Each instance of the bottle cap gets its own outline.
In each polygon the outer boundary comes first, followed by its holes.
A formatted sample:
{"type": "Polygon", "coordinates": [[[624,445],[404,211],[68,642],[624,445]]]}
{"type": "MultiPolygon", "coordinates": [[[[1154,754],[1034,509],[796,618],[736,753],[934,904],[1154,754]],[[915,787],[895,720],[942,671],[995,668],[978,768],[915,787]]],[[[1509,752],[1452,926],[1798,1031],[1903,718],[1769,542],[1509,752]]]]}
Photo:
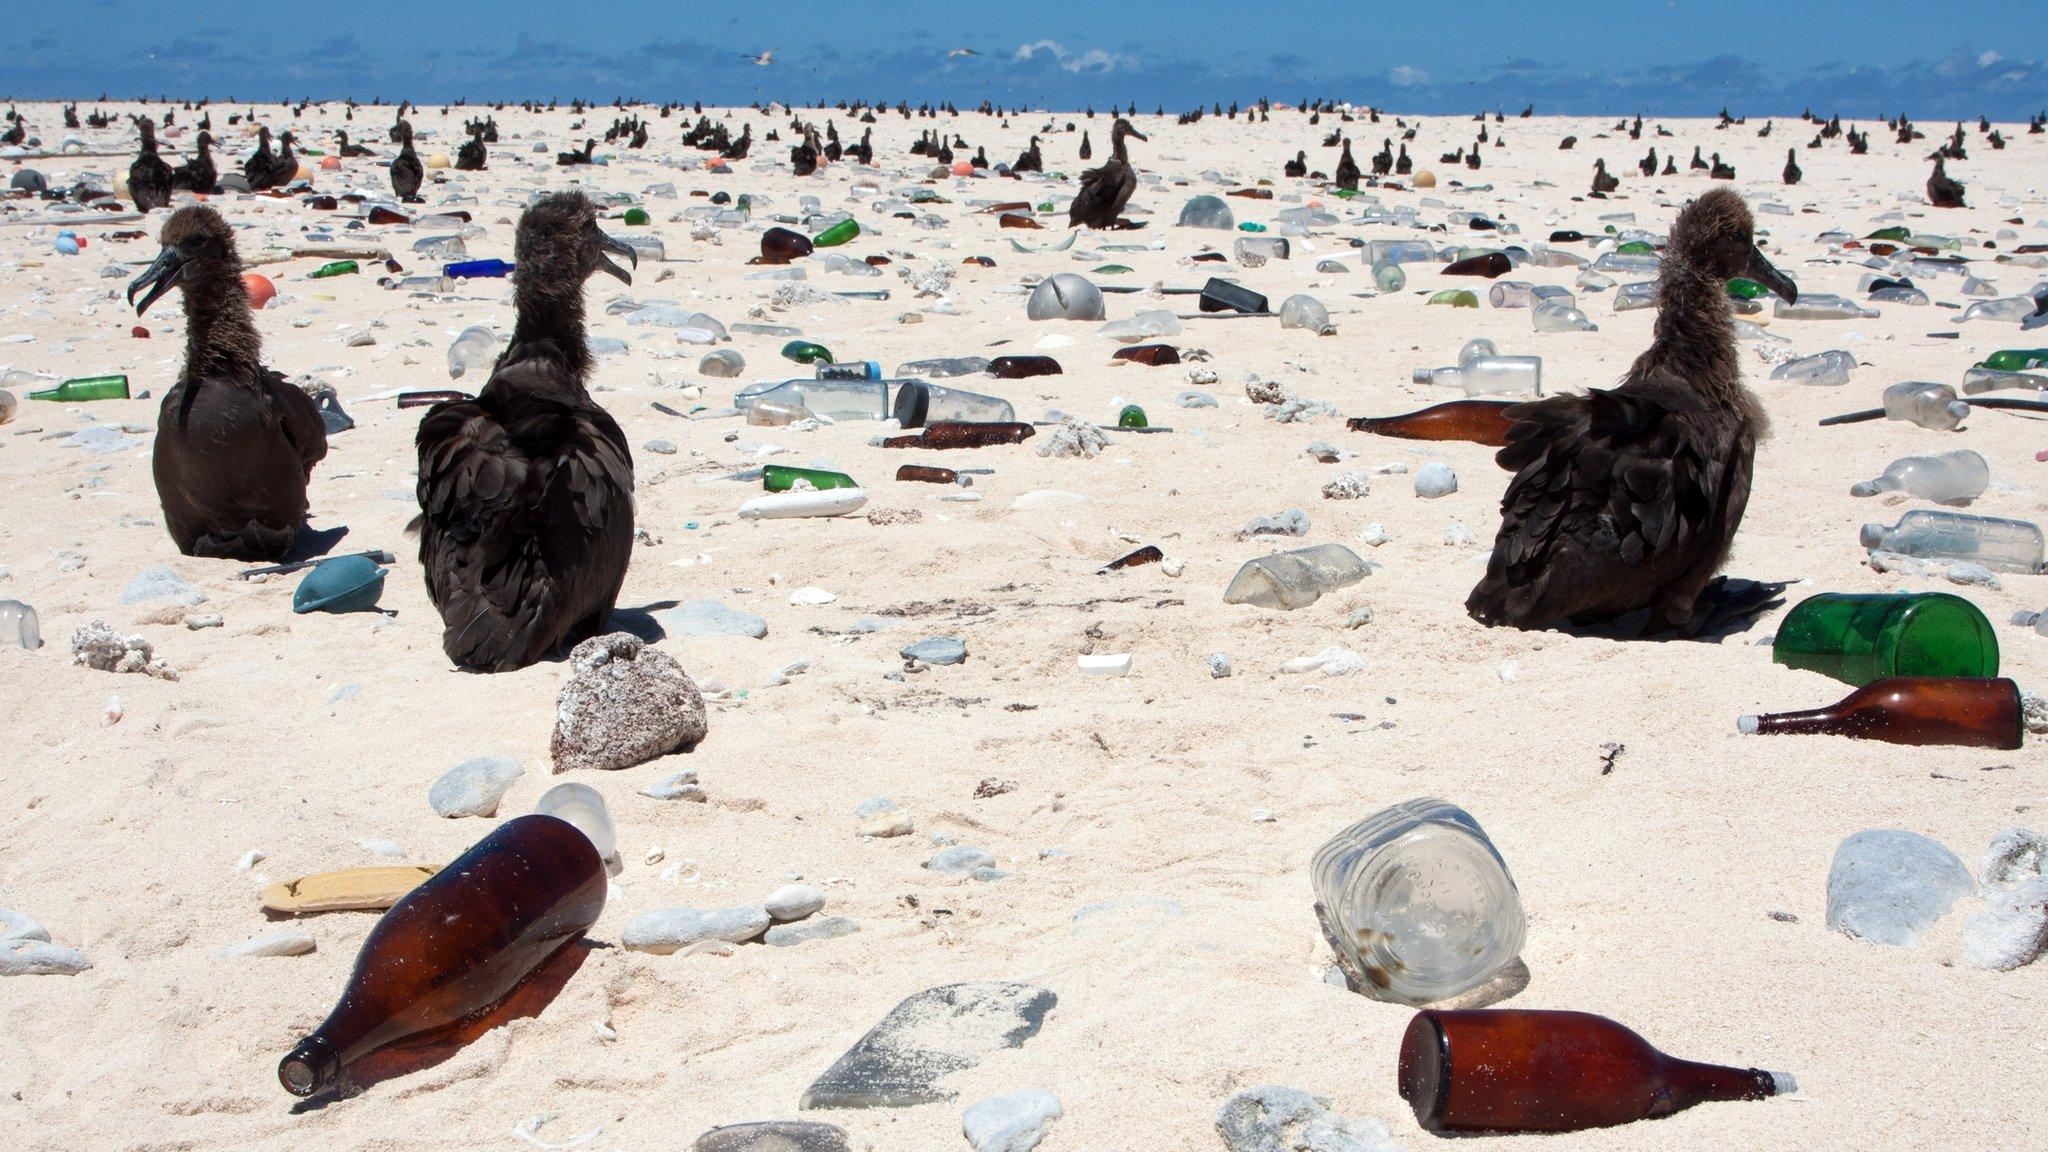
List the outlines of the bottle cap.
{"type": "Polygon", "coordinates": [[[1875,549],[1882,546],[1886,529],[1883,525],[1875,523],[1866,523],[1860,530],[1860,544],[1867,549],[1875,549]]]}
{"type": "Polygon", "coordinates": [[[1759,718],[1754,715],[1743,715],[1738,717],[1737,725],[1738,731],[1744,734],[1756,734],[1759,729],[1759,718]]]}
{"type": "Polygon", "coordinates": [[[1772,1079],[1774,1095],[1787,1095],[1796,1093],[1798,1089],[1795,1078],[1789,1073],[1770,1071],[1765,1073],[1772,1079]]]}
{"type": "Polygon", "coordinates": [[[1412,378],[1414,383],[1423,384],[1431,383],[1432,377],[1432,370],[1424,368],[1418,368],[1413,370],[1412,378]]]}

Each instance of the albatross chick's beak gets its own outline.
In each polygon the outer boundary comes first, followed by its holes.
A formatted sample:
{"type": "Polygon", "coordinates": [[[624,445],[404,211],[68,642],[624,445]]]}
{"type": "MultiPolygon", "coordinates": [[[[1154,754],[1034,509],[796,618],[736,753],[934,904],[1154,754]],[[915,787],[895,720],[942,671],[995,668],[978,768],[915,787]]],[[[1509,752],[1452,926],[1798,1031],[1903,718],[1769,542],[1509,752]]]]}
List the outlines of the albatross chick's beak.
{"type": "Polygon", "coordinates": [[[637,270],[637,249],[615,238],[600,232],[600,268],[628,285],[632,284],[632,276],[627,270],[619,266],[602,253],[614,253],[624,255],[637,270]]]}
{"type": "Polygon", "coordinates": [[[154,262],[128,286],[126,297],[129,303],[134,306],[138,316],[142,315],[149,306],[181,281],[185,259],[175,247],[164,247],[154,262]],[[137,293],[147,287],[150,291],[137,303],[136,298],[137,293]]]}
{"type": "Polygon", "coordinates": [[[1789,303],[1796,303],[1798,296],[1798,287],[1791,279],[1770,263],[1760,250],[1753,248],[1746,275],[1789,303]]]}

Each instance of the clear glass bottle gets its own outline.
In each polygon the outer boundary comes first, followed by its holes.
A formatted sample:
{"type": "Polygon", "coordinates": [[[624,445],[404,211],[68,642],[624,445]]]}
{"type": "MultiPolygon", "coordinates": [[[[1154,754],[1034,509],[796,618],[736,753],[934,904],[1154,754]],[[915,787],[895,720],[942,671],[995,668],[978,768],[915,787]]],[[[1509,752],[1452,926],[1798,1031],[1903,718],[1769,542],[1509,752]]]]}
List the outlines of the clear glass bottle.
{"type": "Polygon", "coordinates": [[[2048,391],[2048,372],[2030,372],[2008,371],[1982,367],[1974,367],[1967,370],[1962,385],[1962,392],[1967,395],[1974,395],[1997,390],[2018,389],[2048,391]]]}
{"type": "Polygon", "coordinates": [[[998,398],[918,380],[898,380],[892,411],[900,427],[906,429],[919,428],[932,423],[957,422],[976,423],[1004,423],[1016,420],[1011,403],[998,398]]]}
{"type": "Polygon", "coordinates": [[[2043,530],[2031,522],[1925,509],[1906,512],[1894,526],[1866,523],[1861,530],[1862,547],[1916,557],[1974,562],[1996,571],[2030,574],[2042,571],[2044,547],[2043,530]]]}
{"type": "Polygon", "coordinates": [[[1989,480],[1988,462],[1978,453],[1968,450],[1957,450],[1932,456],[1909,456],[1893,461],[1879,477],[1852,485],[1850,495],[1864,497],[1895,491],[1905,491],[1916,497],[1941,502],[1949,502],[1974,499],[1986,490],[1989,480]]]}
{"type": "Polygon", "coordinates": [[[1525,918],[1516,888],[1505,863],[1476,820],[1463,809],[1434,798],[1418,798],[1386,809],[1354,824],[1323,845],[1312,858],[1311,875],[1320,917],[1339,952],[1340,964],[1363,992],[1376,998],[1412,1005],[1445,1000],[1485,983],[1517,958],[1525,936],[1525,918]]]}
{"type": "Polygon", "coordinates": [[[15,645],[32,651],[41,647],[38,613],[32,606],[17,600],[0,600],[0,645],[15,645]]]}
{"type": "Polygon", "coordinates": [[[1969,404],[1958,399],[1954,390],[1946,384],[1907,381],[1888,386],[1883,393],[1883,411],[1887,418],[1906,421],[1934,430],[1952,430],[1971,414],[1969,404]]]}
{"type": "Polygon", "coordinates": [[[1820,353],[1787,361],[1777,366],[1769,376],[1773,381],[1788,380],[1803,384],[1821,386],[1838,386],[1849,382],[1850,372],[1856,365],[1854,357],[1842,350],[1829,350],[1820,353]]]}
{"type": "Polygon", "coordinates": [[[1535,304],[1531,312],[1534,331],[1548,333],[1597,331],[1597,326],[1569,299],[1545,299],[1535,304]]]}
{"type": "Polygon", "coordinates": [[[892,382],[883,380],[835,380],[799,378],[781,381],[758,383],[738,391],[734,398],[734,406],[746,411],[764,403],[779,409],[802,409],[812,415],[831,420],[861,419],[882,420],[890,418],[889,402],[892,382]]]}
{"type": "Polygon", "coordinates": [[[1497,355],[1480,357],[1456,367],[1414,370],[1413,379],[1415,383],[1462,389],[1469,396],[1508,394],[1540,396],[1541,358],[1534,356],[1511,356],[1497,355]]]}
{"type": "Polygon", "coordinates": [[[448,368],[451,378],[460,378],[472,372],[482,375],[488,375],[499,354],[498,337],[488,326],[472,325],[461,332],[448,348],[447,355],[448,368]]]}

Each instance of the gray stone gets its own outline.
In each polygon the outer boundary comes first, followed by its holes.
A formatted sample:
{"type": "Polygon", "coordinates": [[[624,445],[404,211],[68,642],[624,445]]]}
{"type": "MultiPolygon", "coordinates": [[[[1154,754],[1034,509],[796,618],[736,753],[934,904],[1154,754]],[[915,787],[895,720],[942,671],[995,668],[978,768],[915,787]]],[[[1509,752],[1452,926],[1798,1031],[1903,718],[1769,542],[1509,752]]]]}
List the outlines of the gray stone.
{"type": "Polygon", "coordinates": [[[769,628],[765,617],[724,605],[713,599],[697,599],[654,614],[654,618],[668,637],[695,637],[731,635],[764,638],[769,628]]]}
{"type": "Polygon", "coordinates": [[[1179,393],[1176,397],[1177,406],[1186,409],[1218,408],[1218,401],[1214,396],[1206,392],[1198,390],[1186,390],[1179,393]]]}
{"type": "Polygon", "coordinates": [[[707,732],[706,707],[695,683],[672,657],[651,648],[630,633],[614,633],[582,641],[570,654],[572,676],[561,692],[551,748],[556,773],[582,768],[623,769],[698,744],[707,732]]]}
{"type": "Polygon", "coordinates": [[[110,454],[141,446],[142,441],[136,438],[123,435],[119,429],[110,425],[96,424],[64,437],[61,447],[82,449],[90,454],[110,454]]]}
{"type": "Polygon", "coordinates": [[[787,884],[770,893],[762,904],[773,920],[783,922],[803,920],[822,910],[826,902],[824,894],[815,887],[804,884],[787,884]]]}
{"type": "Polygon", "coordinates": [[[662,455],[673,455],[677,453],[679,447],[674,441],[666,439],[650,439],[643,446],[647,452],[662,455]]]}
{"type": "Polygon", "coordinates": [[[715,1128],[703,1134],[692,1146],[693,1152],[853,1152],[844,1130],[832,1125],[812,1122],[769,1121],[746,1123],[715,1128]]]}
{"type": "Polygon", "coordinates": [[[1454,471],[1449,465],[1441,462],[1430,462],[1416,470],[1413,476],[1414,491],[1417,496],[1426,499],[1434,499],[1454,493],[1458,490],[1458,482],[1454,471]]]}
{"type": "Polygon", "coordinates": [[[963,1113],[963,1133],[976,1152],[1031,1152],[1049,1133],[1052,1122],[1062,1115],[1061,1103],[1052,1092],[1041,1089],[1029,1089],[976,1102],[963,1113]]]}
{"type": "Polygon", "coordinates": [[[1208,657],[1207,664],[1210,675],[1218,679],[1231,677],[1233,670],[1231,660],[1227,653],[1216,653],[1208,657]]]}
{"type": "Polygon", "coordinates": [[[906,835],[913,831],[914,823],[911,817],[886,797],[875,797],[864,802],[856,808],[857,834],[866,837],[885,838],[906,835]]]}
{"type": "Polygon", "coordinates": [[[1275,517],[1256,517],[1239,530],[1240,539],[1267,535],[1301,537],[1309,532],[1309,519],[1304,510],[1290,509],[1275,517]]]}
{"type": "Polygon", "coordinates": [[[1984,887],[1984,905],[1963,927],[1963,953],[1966,963],[1983,970],[2008,971],[2031,963],[2048,948],[2048,858],[2048,837],[2024,828],[2013,827],[1995,836],[1980,866],[1979,878],[1984,887]]]}
{"type": "Polygon", "coordinates": [[[967,649],[963,641],[950,637],[936,637],[918,641],[901,648],[899,654],[906,660],[915,660],[927,664],[944,666],[961,664],[967,659],[967,649]]]}
{"type": "Polygon", "coordinates": [[[0,942],[9,942],[17,940],[26,940],[48,942],[50,938],[47,929],[27,915],[5,908],[0,908],[0,942]]]}
{"type": "Polygon", "coordinates": [[[184,626],[191,630],[195,631],[222,627],[224,623],[223,617],[218,613],[193,613],[185,615],[183,619],[184,626]]]}
{"type": "Polygon", "coordinates": [[[979,847],[963,845],[942,850],[925,863],[925,868],[936,873],[952,876],[970,875],[978,869],[991,868],[996,864],[996,857],[987,850],[979,847]]]}
{"type": "Polygon", "coordinates": [[[1913,947],[1926,929],[1951,909],[1957,899],[1972,892],[1975,886],[1967,869],[1951,851],[1931,839],[1903,830],[1880,829],[1861,831],[1843,840],[1833,859],[1827,883],[1826,923],[1830,929],[1888,946],[1913,947]]]}
{"type": "Polygon", "coordinates": [[[777,947],[791,947],[811,941],[837,938],[857,933],[860,929],[859,923],[849,918],[836,916],[809,919],[798,922],[773,925],[764,935],[765,944],[777,947]]]}
{"type": "Polygon", "coordinates": [[[258,937],[220,950],[219,955],[228,958],[266,957],[284,957],[308,954],[316,950],[317,944],[313,937],[301,931],[287,929],[258,937]]]}
{"type": "Polygon", "coordinates": [[[37,939],[15,938],[0,941],[0,976],[63,974],[74,975],[92,968],[91,962],[82,954],[72,949],[37,939]]]}
{"type": "Polygon", "coordinates": [[[708,801],[708,795],[697,782],[696,770],[683,770],[668,776],[663,780],[640,791],[641,795],[660,800],[671,800],[682,799],[700,803],[708,801]]]}
{"type": "Polygon", "coordinates": [[[472,816],[488,817],[495,813],[504,795],[524,772],[516,760],[502,756],[481,756],[458,764],[441,775],[430,788],[428,799],[434,810],[445,819],[472,816]]]}
{"type": "Polygon", "coordinates": [[[985,1056],[1007,1048],[1017,1048],[1037,1033],[1058,998],[1050,990],[1022,983],[980,982],[933,987],[906,998],[804,1091],[802,1109],[900,1107],[952,1100],[957,1093],[939,1086],[943,1079],[979,1064],[985,1056]]]}
{"type": "Polygon", "coordinates": [[[120,595],[121,604],[135,604],[165,602],[188,606],[205,602],[208,598],[168,567],[159,565],[148,568],[137,575],[120,595]]]}
{"type": "Polygon", "coordinates": [[[1233,1095],[1220,1110],[1215,1124],[1229,1152],[1401,1152],[1400,1146],[1393,1141],[1385,1124],[1374,1118],[1350,1119],[1329,1111],[1330,1100],[1295,1089],[1274,1085],[1247,1090],[1233,1095]]]}
{"type": "Polygon", "coordinates": [[[619,937],[625,949],[666,955],[698,942],[714,940],[737,944],[756,939],[770,926],[771,918],[760,904],[711,911],[683,908],[669,908],[647,912],[633,918],[619,937]]]}

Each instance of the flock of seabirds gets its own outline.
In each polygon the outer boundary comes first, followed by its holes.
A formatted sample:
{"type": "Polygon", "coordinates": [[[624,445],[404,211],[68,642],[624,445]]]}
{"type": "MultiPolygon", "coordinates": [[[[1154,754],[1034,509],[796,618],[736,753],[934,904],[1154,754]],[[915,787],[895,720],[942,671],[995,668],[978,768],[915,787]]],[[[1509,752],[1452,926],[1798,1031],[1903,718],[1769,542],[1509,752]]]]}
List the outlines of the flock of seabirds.
{"type": "MultiPolygon", "coordinates": [[[[1512,474],[1488,571],[1469,595],[1466,609],[1481,623],[1531,629],[1597,623],[1648,608],[1644,634],[1704,630],[1763,608],[1755,588],[1734,594],[1714,580],[1747,507],[1755,448],[1768,423],[1759,401],[1742,383],[1726,281],[1745,275],[1791,301],[1799,291],[1756,247],[1751,211],[1732,189],[1714,188],[1681,210],[1663,254],[1653,339],[1616,388],[1553,396],[1509,408],[1513,427],[1496,461],[1512,474]]],[[[543,196],[518,221],[515,246],[516,329],[479,396],[432,406],[417,430],[419,562],[444,626],[444,651],[457,667],[489,673],[524,668],[605,631],[630,561],[634,538],[634,461],[621,427],[588,393],[593,361],[585,339],[584,281],[600,271],[630,284],[635,250],[600,231],[596,207],[578,191],[543,196]]],[[[231,227],[211,206],[180,206],[161,227],[161,254],[127,289],[138,315],[173,288],[183,292],[187,335],[185,368],[162,402],[152,470],[169,532],[185,555],[275,561],[291,550],[309,510],[307,483],[328,446],[315,402],[264,363],[231,227]]],[[[1401,120],[1363,174],[1343,125],[1381,113],[1318,102],[1299,106],[1310,125],[1337,121],[1322,146],[1342,148],[1332,175],[1310,171],[1303,149],[1282,175],[1352,189],[1408,173],[1415,129],[1401,120]]],[[[154,122],[139,116],[140,153],[130,170],[130,194],[139,210],[167,207],[173,190],[215,191],[210,112],[203,103],[195,154],[174,170],[158,155],[154,122]]],[[[1126,142],[1148,139],[1116,114],[1106,162],[1082,174],[1069,226],[1116,229],[1137,183],[1126,142]]],[[[873,164],[872,129],[851,147],[792,110],[790,162],[799,176],[841,159],[873,164]]],[[[293,135],[263,128],[241,172],[250,188],[279,188],[297,177],[293,135]]],[[[394,193],[417,201],[423,170],[403,104],[387,135],[399,148],[388,166],[394,193]]],[[[743,159],[754,143],[750,124],[736,136],[697,107],[683,145],[743,159]]],[[[1927,194],[1936,207],[1962,206],[1964,189],[1946,174],[1945,161],[1965,157],[1961,124],[1935,152],[1927,194]]],[[[492,116],[469,120],[456,168],[483,169],[498,126],[492,116]]],[[[1474,145],[1442,159],[1479,168],[1483,147],[1505,145],[1504,115],[1482,116],[1474,145]]],[[[959,135],[932,128],[910,150],[948,165],[969,146],[959,135]]],[[[1861,154],[1868,136],[1807,112],[1815,149],[1838,137],[1861,154]]],[[[644,148],[651,125],[636,114],[615,119],[604,139],[644,148]]],[[[1039,135],[1001,175],[1044,171],[1039,135]]],[[[1672,153],[1660,164],[1654,144],[1638,168],[1645,176],[1676,174],[1672,153]]],[[[1732,180],[1734,169],[1695,150],[1690,166],[1732,180]]],[[[557,155],[561,166],[591,163],[596,139],[557,155]]],[[[897,105],[895,114],[935,119],[957,108],[897,105]]],[[[1595,164],[1594,197],[1619,187],[1603,161],[1595,164]]],[[[1905,143],[1922,135],[1903,115],[1887,125],[1905,143]]],[[[21,142],[24,125],[11,110],[0,144],[21,142]]],[[[840,105],[870,125],[887,105],[840,105]]],[[[336,140],[342,155],[368,155],[341,131],[336,140]]],[[[1788,185],[1801,179],[1793,147],[1783,177],[1788,185]]],[[[1183,113],[1181,125],[1241,110],[1183,113]]],[[[1274,109],[1264,100],[1243,114],[1264,122],[1274,109]]],[[[1995,150],[2006,143],[1985,120],[1978,127],[1995,150]]],[[[2028,121],[2030,134],[2048,132],[2046,112],[2028,121]]],[[[1640,140],[1641,118],[1614,127],[1640,140]]],[[[1089,160],[1093,145],[1084,129],[1078,155],[1089,160]]],[[[1721,129],[1744,124],[1722,111],[1721,129]]],[[[985,148],[968,162],[986,169],[985,148]]]]}

